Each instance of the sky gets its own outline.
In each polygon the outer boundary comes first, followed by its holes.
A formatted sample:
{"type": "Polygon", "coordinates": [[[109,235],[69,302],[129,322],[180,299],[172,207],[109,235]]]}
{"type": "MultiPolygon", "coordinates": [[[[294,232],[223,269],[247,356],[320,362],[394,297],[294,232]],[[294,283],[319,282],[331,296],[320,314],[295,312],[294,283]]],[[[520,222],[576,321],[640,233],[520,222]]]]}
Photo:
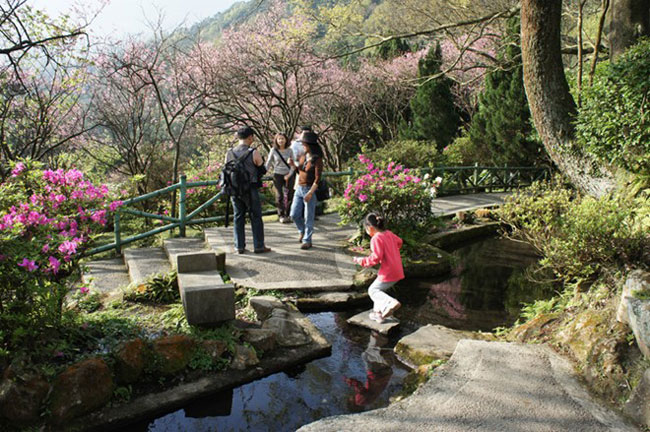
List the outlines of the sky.
{"type": "MultiPolygon", "coordinates": [[[[161,11],[163,15],[163,27],[168,30],[176,27],[183,22],[186,27],[225,10],[238,0],[110,0],[95,19],[90,27],[90,31],[100,36],[113,36],[119,38],[129,34],[147,33],[148,29],[147,19],[156,21],[161,11]]],[[[102,0],[29,0],[27,3],[38,9],[45,10],[50,16],[54,17],[64,13],[69,13],[75,5],[79,5],[87,13],[99,9],[102,0]]]]}

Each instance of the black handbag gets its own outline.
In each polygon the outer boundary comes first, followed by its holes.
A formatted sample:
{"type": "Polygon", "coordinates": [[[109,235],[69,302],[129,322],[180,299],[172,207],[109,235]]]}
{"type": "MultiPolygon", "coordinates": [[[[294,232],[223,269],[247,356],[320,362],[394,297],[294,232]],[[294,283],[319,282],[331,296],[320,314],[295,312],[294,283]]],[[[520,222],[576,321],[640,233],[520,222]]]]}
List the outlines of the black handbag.
{"type": "Polygon", "coordinates": [[[318,186],[315,193],[318,201],[320,202],[328,200],[330,197],[330,190],[329,185],[325,179],[321,178],[318,184],[318,186]]]}

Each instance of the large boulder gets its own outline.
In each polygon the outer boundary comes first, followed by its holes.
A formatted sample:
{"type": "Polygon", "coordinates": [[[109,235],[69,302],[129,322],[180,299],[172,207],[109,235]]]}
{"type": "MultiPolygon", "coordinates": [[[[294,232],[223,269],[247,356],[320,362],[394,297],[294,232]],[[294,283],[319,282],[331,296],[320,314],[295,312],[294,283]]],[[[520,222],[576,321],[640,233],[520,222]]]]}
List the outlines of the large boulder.
{"type": "Polygon", "coordinates": [[[270,330],[275,334],[278,345],[282,347],[292,347],[301,346],[310,343],[312,339],[298,322],[293,317],[291,313],[283,309],[274,309],[272,312],[270,317],[263,323],[262,328],[270,330]]]}
{"type": "Polygon", "coordinates": [[[253,329],[255,328],[245,330],[243,336],[243,340],[251,345],[256,351],[267,352],[273,351],[277,345],[276,336],[275,332],[269,329],[253,329]]]}
{"type": "Polygon", "coordinates": [[[163,337],[158,339],[153,342],[153,350],[154,358],[153,371],[165,375],[170,375],[178,372],[184,369],[189,363],[194,354],[195,346],[195,342],[187,336],[183,335],[175,335],[173,336],[163,337]]]}
{"type": "Polygon", "coordinates": [[[454,330],[443,326],[430,324],[422,327],[415,332],[402,338],[396,345],[394,350],[398,357],[404,362],[415,367],[429,364],[437,360],[446,360],[451,357],[456,348],[458,341],[462,339],[481,339],[486,340],[495,338],[490,334],[483,334],[466,331],[454,330]]]}
{"type": "Polygon", "coordinates": [[[641,351],[646,358],[650,359],[650,300],[643,300],[632,297],[627,297],[629,325],[633,332],[638,346],[641,351]]]}
{"type": "Polygon", "coordinates": [[[55,379],[52,392],[50,409],[53,423],[59,425],[71,419],[93,411],[102,407],[111,399],[113,391],[113,382],[110,369],[103,359],[92,358],[73,365],[68,368],[55,379]]]}
{"type": "Polygon", "coordinates": [[[628,343],[627,338],[630,329],[625,325],[615,321],[616,308],[612,305],[601,310],[589,309],[581,312],[558,324],[558,328],[563,328],[554,335],[553,342],[558,344],[572,357],[576,360],[584,378],[594,391],[606,398],[616,398],[620,391],[620,383],[625,381],[626,375],[623,369],[620,354],[628,343]]]}
{"type": "Polygon", "coordinates": [[[126,384],[134,383],[140,378],[144,370],[146,353],[146,346],[142,339],[138,338],[124,343],[115,353],[115,373],[116,379],[119,383],[126,384]]]}
{"type": "Polygon", "coordinates": [[[41,407],[49,391],[50,387],[49,383],[42,376],[34,375],[18,376],[10,367],[3,373],[3,377],[0,383],[0,414],[16,425],[24,426],[35,422],[40,419],[41,407]]]}
{"type": "Polygon", "coordinates": [[[274,309],[286,309],[286,305],[279,299],[273,296],[256,296],[249,299],[249,304],[255,311],[259,320],[264,321],[270,316],[274,309]]]}
{"type": "Polygon", "coordinates": [[[616,319],[622,323],[629,324],[628,311],[628,297],[634,297],[641,292],[650,293],[650,272],[639,270],[635,270],[629,274],[624,284],[619,305],[618,307],[616,319]]]}

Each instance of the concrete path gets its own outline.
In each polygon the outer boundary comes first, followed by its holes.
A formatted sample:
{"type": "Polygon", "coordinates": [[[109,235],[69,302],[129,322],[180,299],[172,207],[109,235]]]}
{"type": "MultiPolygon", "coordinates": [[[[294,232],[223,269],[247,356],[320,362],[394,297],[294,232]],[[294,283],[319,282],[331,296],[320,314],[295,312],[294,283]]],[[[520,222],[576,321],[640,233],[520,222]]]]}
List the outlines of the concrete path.
{"type": "Polygon", "coordinates": [[[578,382],[570,364],[546,346],[465,340],[461,340],[449,362],[436,370],[433,377],[412,395],[386,408],[352,415],[330,417],[302,427],[299,432],[350,431],[421,431],[454,432],[477,431],[566,432],[634,431],[639,430],[627,424],[612,411],[597,403],[578,382]]]}
{"type": "Polygon", "coordinates": [[[432,205],[432,211],[435,215],[440,217],[445,216],[452,215],[460,211],[467,211],[498,206],[502,204],[505,197],[510,196],[513,192],[500,192],[498,193],[483,193],[459,195],[435,198],[432,205]]]}
{"type": "Polygon", "coordinates": [[[226,271],[236,284],[263,290],[339,291],[351,288],[356,269],[351,256],[345,254],[341,246],[346,238],[353,234],[355,229],[349,226],[342,227],[338,225],[340,219],[337,214],[321,215],[316,223],[312,249],[301,251],[298,239],[298,232],[294,224],[281,224],[277,222],[264,222],[266,245],[272,249],[271,253],[259,254],[253,253],[252,235],[248,223],[246,227],[246,253],[241,255],[233,253],[233,235],[232,226],[227,228],[210,228],[205,231],[206,241],[214,248],[226,250],[226,271]]]}

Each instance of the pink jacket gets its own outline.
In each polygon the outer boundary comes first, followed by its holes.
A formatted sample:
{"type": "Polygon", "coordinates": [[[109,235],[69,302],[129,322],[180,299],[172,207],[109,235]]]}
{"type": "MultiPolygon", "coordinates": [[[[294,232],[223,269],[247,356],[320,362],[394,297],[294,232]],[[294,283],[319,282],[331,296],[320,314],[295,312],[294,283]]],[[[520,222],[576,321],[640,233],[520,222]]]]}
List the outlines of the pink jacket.
{"type": "Polygon", "coordinates": [[[371,239],[371,255],[362,259],[359,264],[365,267],[371,267],[381,262],[381,266],[378,272],[378,280],[384,282],[391,282],[400,280],[404,278],[404,274],[400,252],[401,247],[403,243],[402,239],[387,229],[386,231],[376,233],[371,239]]]}

